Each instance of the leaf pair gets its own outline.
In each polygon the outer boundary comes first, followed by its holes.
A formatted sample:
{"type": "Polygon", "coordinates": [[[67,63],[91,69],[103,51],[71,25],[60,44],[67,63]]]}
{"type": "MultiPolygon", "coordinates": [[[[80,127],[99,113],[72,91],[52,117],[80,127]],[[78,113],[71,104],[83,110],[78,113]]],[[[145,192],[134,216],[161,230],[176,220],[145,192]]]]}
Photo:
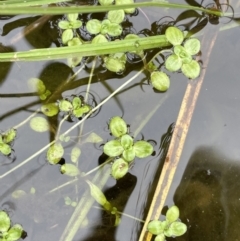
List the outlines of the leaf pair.
{"type": "Polygon", "coordinates": [[[133,138],[129,135],[127,133],[128,128],[126,122],[120,117],[116,116],[111,119],[109,124],[109,128],[112,134],[116,139],[110,141],[105,144],[103,148],[103,152],[107,155],[111,157],[121,157],[116,160],[112,166],[112,176],[116,179],[122,178],[128,171],[129,167],[128,163],[133,161],[136,157],[143,158],[148,156],[152,154],[153,148],[151,144],[145,141],[138,141],[134,143],[133,138]]]}
{"type": "Polygon", "coordinates": [[[61,100],[59,103],[59,109],[62,111],[67,112],[74,115],[75,117],[79,118],[83,116],[84,114],[88,113],[91,109],[91,107],[83,102],[81,98],[76,96],[77,97],[74,97],[72,101],[70,101],[66,99],[61,100]]]}
{"type": "Polygon", "coordinates": [[[165,237],[174,237],[183,235],[186,231],[187,230],[187,226],[179,220],[179,210],[177,206],[171,206],[173,207],[169,208],[166,214],[166,220],[164,221],[152,220],[154,221],[149,222],[148,227],[147,226],[148,231],[154,235],[158,235],[155,237],[155,241],[164,241],[165,239],[165,237]]]}
{"type": "Polygon", "coordinates": [[[183,46],[180,44],[182,44],[184,39],[184,35],[182,31],[175,27],[170,27],[166,29],[165,35],[167,39],[174,47],[174,53],[168,57],[166,61],[165,62],[166,69],[172,72],[178,71],[180,69],[185,76],[191,79],[194,79],[198,77],[200,73],[200,67],[199,63],[195,60],[192,59],[192,56],[197,54],[200,50],[200,42],[199,40],[195,38],[189,39],[185,42],[183,46]]]}
{"type": "Polygon", "coordinates": [[[5,211],[0,211],[0,241],[16,241],[20,239],[22,235],[23,231],[22,225],[16,224],[11,227],[11,221],[8,215],[5,211]]]}
{"type": "Polygon", "coordinates": [[[11,144],[15,138],[16,136],[16,130],[12,129],[9,129],[9,130],[1,134],[0,135],[0,151],[2,154],[7,156],[11,154],[11,144]]]}

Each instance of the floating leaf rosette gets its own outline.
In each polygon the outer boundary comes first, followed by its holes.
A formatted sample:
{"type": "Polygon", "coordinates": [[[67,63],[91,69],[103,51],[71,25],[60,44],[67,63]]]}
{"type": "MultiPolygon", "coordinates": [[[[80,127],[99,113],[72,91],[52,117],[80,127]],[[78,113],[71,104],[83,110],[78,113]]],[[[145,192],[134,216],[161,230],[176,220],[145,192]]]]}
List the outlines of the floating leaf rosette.
{"type": "Polygon", "coordinates": [[[129,167],[128,166],[128,162],[132,162],[136,157],[140,158],[144,158],[151,155],[153,152],[153,147],[149,142],[143,140],[135,142],[131,136],[127,134],[127,125],[123,119],[118,116],[116,116],[111,119],[109,124],[109,128],[112,134],[116,139],[110,141],[105,144],[103,148],[103,152],[107,155],[111,157],[120,157],[120,159],[117,159],[112,166],[112,176],[116,179],[123,177],[127,172],[129,167]]]}
{"type": "Polygon", "coordinates": [[[0,153],[1,153],[6,156],[10,155],[12,150],[11,148],[12,142],[13,142],[15,138],[17,133],[15,129],[11,128],[13,129],[10,129],[2,133],[0,133],[0,153]]]}
{"type": "Polygon", "coordinates": [[[179,220],[179,211],[178,207],[174,205],[170,208],[168,210],[166,214],[166,220],[164,221],[154,220],[150,222],[149,223],[147,227],[148,231],[154,235],[156,235],[155,240],[156,241],[165,241],[165,237],[174,237],[183,235],[187,230],[187,226],[179,220]]]}
{"type": "Polygon", "coordinates": [[[174,47],[174,53],[168,57],[166,61],[165,62],[166,69],[172,72],[173,72],[177,71],[181,69],[182,73],[187,77],[191,79],[194,79],[198,77],[200,73],[200,66],[198,62],[191,57],[195,55],[200,52],[200,41],[195,38],[187,39],[183,46],[182,45],[184,39],[184,35],[182,31],[175,27],[169,27],[166,31],[165,35],[167,39],[174,47]]]}

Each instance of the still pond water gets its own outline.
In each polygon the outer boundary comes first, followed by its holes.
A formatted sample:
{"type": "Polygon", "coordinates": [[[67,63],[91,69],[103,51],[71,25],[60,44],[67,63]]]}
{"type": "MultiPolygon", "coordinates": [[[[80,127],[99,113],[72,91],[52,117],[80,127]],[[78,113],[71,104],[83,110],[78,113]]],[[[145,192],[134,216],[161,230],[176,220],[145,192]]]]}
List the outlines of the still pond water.
{"type": "MultiPolygon", "coordinates": [[[[170,207],[174,202],[180,209],[180,219],[189,226],[187,233],[175,240],[235,241],[239,240],[240,192],[240,81],[239,55],[240,49],[240,28],[236,27],[219,33],[211,53],[208,66],[204,65],[206,53],[202,53],[203,68],[207,69],[178,168],[165,205],[170,207]]],[[[94,206],[87,215],[88,222],[81,226],[73,240],[79,241],[102,240],[116,241],[137,240],[143,224],[136,219],[144,220],[158,179],[180,106],[188,81],[181,73],[171,74],[171,88],[165,93],[155,93],[150,85],[140,85],[140,81],[147,83],[145,75],[141,75],[115,97],[105,104],[95,116],[87,120],[83,127],[80,147],[82,151],[79,162],[79,167],[82,172],[87,172],[99,165],[102,161],[102,144],[111,139],[107,123],[112,116],[122,116],[130,126],[130,133],[134,133],[146,119],[136,139],[154,140],[155,155],[142,160],[136,160],[130,171],[124,178],[117,182],[110,176],[104,188],[104,192],[110,202],[120,211],[130,215],[137,219],[123,216],[120,224],[117,228],[113,227],[112,217],[94,206]],[[90,133],[95,133],[104,140],[99,143],[83,142],[90,133]],[[158,109],[151,116],[151,112],[157,105],[158,109]]],[[[65,204],[64,198],[68,197],[77,202],[88,187],[82,179],[49,194],[51,190],[73,179],[60,174],[58,165],[47,164],[45,151],[1,180],[0,191],[0,204],[2,209],[8,212],[13,223],[20,223],[27,233],[26,241],[59,240],[75,208],[65,204]],[[17,190],[23,190],[27,194],[15,200],[11,195],[17,190]],[[30,193],[31,188],[35,188],[35,194],[30,193]]],[[[65,60],[53,61],[6,63],[0,63],[0,129],[4,131],[20,123],[42,106],[39,97],[29,94],[28,80],[33,77],[41,79],[52,93],[78,69],[69,69],[65,60]]],[[[28,25],[37,20],[40,16],[1,16],[0,24],[2,48],[1,52],[29,50],[33,48],[54,47],[60,46],[60,36],[57,26],[60,16],[51,18],[39,29],[13,43],[16,36],[28,25]]],[[[51,118],[51,132],[39,133],[32,131],[27,123],[17,129],[17,138],[13,145],[14,152],[9,159],[0,155],[0,175],[12,169],[53,140],[55,131],[62,118],[61,114],[56,118],[51,118]]],[[[95,71],[90,91],[98,103],[105,98],[115,89],[132,76],[141,67],[141,62],[133,68],[129,68],[122,76],[106,72],[98,65],[95,71]]],[[[129,18],[126,25],[132,23],[132,30],[136,33],[143,30],[157,31],[158,21],[163,16],[169,15],[176,19],[184,11],[168,10],[148,8],[129,18]]],[[[62,90],[55,98],[66,97],[73,95],[85,95],[91,64],[87,64],[83,70],[72,83],[62,90]]],[[[70,133],[71,141],[65,144],[64,160],[70,163],[71,148],[77,143],[80,127],[70,133]]],[[[219,27],[224,26],[221,22],[217,25],[208,24],[201,33],[207,34],[213,31],[219,31],[219,27]]],[[[73,122],[65,122],[62,128],[63,132],[72,126],[73,122]]],[[[234,1],[235,13],[239,9],[234,1]]],[[[178,26],[194,18],[192,18],[181,22],[178,26]]]]}

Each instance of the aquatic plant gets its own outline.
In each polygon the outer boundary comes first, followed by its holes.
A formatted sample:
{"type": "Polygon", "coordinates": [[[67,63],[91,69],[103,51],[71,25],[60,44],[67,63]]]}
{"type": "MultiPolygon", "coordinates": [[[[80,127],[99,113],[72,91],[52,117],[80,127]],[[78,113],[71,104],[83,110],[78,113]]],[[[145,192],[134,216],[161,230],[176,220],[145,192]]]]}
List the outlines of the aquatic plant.
{"type": "Polygon", "coordinates": [[[16,241],[20,239],[21,239],[22,235],[24,231],[21,225],[20,224],[16,224],[12,226],[11,225],[11,221],[8,214],[4,211],[1,210],[0,213],[0,241],[16,241]]]}
{"type": "Polygon", "coordinates": [[[154,220],[150,222],[149,223],[147,227],[149,232],[156,236],[154,240],[157,241],[165,241],[167,236],[168,237],[177,237],[183,235],[187,230],[187,226],[179,220],[179,217],[180,213],[178,207],[174,205],[175,206],[170,207],[167,212],[166,215],[166,219],[167,220],[163,221],[154,220]]]}
{"type": "MultiPolygon", "coordinates": [[[[222,16],[221,12],[198,7],[156,1],[143,3],[135,3],[131,0],[116,0],[114,4],[112,0],[99,0],[101,6],[69,7],[58,7],[44,8],[44,14],[66,14],[63,18],[56,23],[61,38],[60,43],[61,47],[38,49],[13,53],[1,53],[0,61],[21,61],[50,60],[66,58],[69,66],[73,72],[78,65],[84,65],[55,90],[49,90],[41,79],[31,78],[28,83],[31,91],[39,97],[40,108],[20,124],[0,134],[0,152],[7,157],[11,154],[13,142],[16,136],[16,129],[28,122],[33,130],[37,132],[49,131],[52,135],[48,144],[37,152],[1,176],[2,178],[32,160],[41,153],[45,152],[46,160],[52,165],[58,166],[60,173],[75,179],[48,192],[51,193],[79,179],[84,180],[89,187],[78,202],[73,201],[68,197],[63,198],[66,205],[76,207],[73,215],[61,239],[71,241],[95,200],[108,213],[115,216],[115,226],[119,225],[121,213],[105,196],[102,189],[110,175],[117,180],[125,176],[132,166],[135,159],[150,157],[155,150],[149,141],[142,140],[133,141],[139,136],[130,134],[129,128],[123,118],[116,116],[112,117],[109,122],[109,129],[114,139],[105,143],[102,149],[103,153],[108,156],[104,163],[85,173],[79,168],[78,163],[82,158],[80,150],[84,150],[82,134],[82,125],[76,137],[68,135],[72,130],[78,127],[98,110],[110,99],[119,94],[121,90],[140,75],[144,73],[155,90],[162,92],[167,91],[170,86],[169,72],[181,71],[188,79],[196,79],[200,74],[200,66],[195,57],[200,50],[200,40],[188,37],[187,33],[174,26],[167,27],[165,32],[160,35],[143,37],[132,33],[124,33],[124,22],[129,14],[133,14],[138,7],[147,6],[154,6],[178,8],[184,8],[222,16]],[[130,62],[127,57],[129,53],[141,60],[143,64],[141,70],[99,103],[95,105],[89,103],[89,91],[94,70],[97,64],[104,71],[108,71],[118,74],[123,74],[130,62]],[[85,97],[79,93],[69,96],[64,96],[64,91],[75,89],[82,84],[73,83],[77,75],[87,63],[92,64],[85,97]],[[81,13],[88,13],[100,12],[106,12],[104,17],[98,18],[90,16],[85,22],[80,19],[81,13]],[[152,57],[147,56],[147,49],[158,49],[152,57]],[[62,127],[69,121],[71,126],[67,131],[62,127]],[[96,175],[92,179],[88,176],[96,171],[96,175]],[[55,121],[56,126],[51,126],[51,121],[55,121]],[[105,172],[99,177],[102,170],[105,172]],[[86,60],[90,56],[94,57],[86,60]]],[[[163,240],[167,237],[179,236],[186,231],[186,226],[179,221],[179,212],[176,205],[168,210],[165,222],[153,221],[149,223],[149,231],[157,236],[155,240],[163,240]]],[[[34,4],[41,5],[47,2],[32,1],[25,3],[19,7],[20,1],[15,1],[11,4],[7,1],[0,4],[0,14],[24,14],[27,10],[32,13],[43,13],[42,8],[29,6],[34,4]]],[[[5,226],[3,240],[18,240],[9,238],[14,236],[10,230],[22,230],[17,226],[10,228],[10,224],[5,226]]],[[[90,138],[84,142],[98,143],[103,141],[95,132],[90,138]]],[[[58,2],[53,0],[46,3],[58,2]]],[[[110,116],[105,116],[107,121],[110,116]]],[[[6,215],[3,211],[2,216],[6,215]]]]}

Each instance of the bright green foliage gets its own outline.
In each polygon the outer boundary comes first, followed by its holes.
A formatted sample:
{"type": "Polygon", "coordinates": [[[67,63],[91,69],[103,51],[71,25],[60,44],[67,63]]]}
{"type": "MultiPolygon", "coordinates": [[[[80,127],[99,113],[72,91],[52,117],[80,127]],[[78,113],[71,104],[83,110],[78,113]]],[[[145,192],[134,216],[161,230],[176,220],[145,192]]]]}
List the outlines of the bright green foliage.
{"type": "Polygon", "coordinates": [[[61,144],[60,143],[56,143],[52,145],[51,145],[47,152],[47,159],[50,164],[57,164],[61,159],[64,153],[64,150],[61,144]]]}
{"type": "Polygon", "coordinates": [[[116,117],[112,117],[109,123],[109,127],[110,131],[114,137],[120,137],[125,134],[127,133],[127,125],[124,120],[120,117],[118,116],[114,116],[116,117]]]}
{"type": "Polygon", "coordinates": [[[123,177],[128,171],[129,165],[128,167],[128,162],[132,162],[136,157],[143,158],[148,156],[153,153],[153,148],[151,144],[145,141],[138,141],[134,143],[133,138],[127,134],[127,125],[121,117],[116,116],[111,119],[109,125],[110,130],[112,134],[116,139],[110,141],[105,144],[103,148],[103,152],[107,155],[111,157],[121,157],[115,161],[112,166],[112,176],[117,179],[123,177]]]}
{"type": "Polygon", "coordinates": [[[60,141],[64,142],[68,142],[70,140],[70,136],[60,135],[59,138],[60,141]]]}
{"type": "Polygon", "coordinates": [[[62,165],[60,170],[62,174],[63,174],[74,177],[79,175],[80,173],[79,169],[76,166],[76,165],[66,163],[62,165]]]}
{"type": "Polygon", "coordinates": [[[168,76],[163,72],[159,71],[155,71],[151,73],[151,82],[154,88],[160,91],[164,91],[168,90],[168,89],[170,85],[170,80],[168,76]]]}
{"type": "MultiPolygon", "coordinates": [[[[133,34],[130,34],[126,35],[124,39],[126,40],[131,39],[136,39],[136,40],[140,38],[138,35],[133,34]]],[[[128,52],[133,53],[139,55],[141,57],[143,57],[144,53],[142,50],[138,50],[140,51],[130,51],[128,52]]]]}
{"type": "Polygon", "coordinates": [[[97,19],[92,19],[87,22],[86,27],[87,31],[91,34],[98,34],[100,32],[101,28],[101,22],[97,19]]]}
{"type": "Polygon", "coordinates": [[[11,149],[11,145],[14,140],[16,136],[16,130],[14,129],[11,129],[7,130],[7,131],[0,134],[0,153],[1,153],[6,156],[10,155],[12,150],[11,149]]]}
{"type": "Polygon", "coordinates": [[[127,59],[126,54],[124,53],[115,53],[117,54],[112,54],[107,57],[104,58],[105,67],[110,71],[117,73],[120,73],[124,71],[125,70],[125,66],[127,59]]]}
{"type": "Polygon", "coordinates": [[[77,20],[78,16],[77,12],[72,14],[67,14],[67,19],[69,20],[64,20],[59,22],[58,24],[59,28],[63,29],[64,30],[62,34],[62,40],[63,44],[67,44],[69,41],[73,39],[74,34],[73,30],[76,29],[80,28],[82,26],[82,22],[79,20],[77,20]]]}
{"type": "Polygon", "coordinates": [[[151,155],[153,152],[153,146],[149,143],[145,141],[138,141],[136,142],[135,142],[133,147],[136,155],[139,158],[144,158],[151,155]]]}
{"type": "Polygon", "coordinates": [[[59,110],[58,104],[57,106],[55,103],[50,103],[42,105],[41,110],[45,115],[50,117],[58,114],[59,110]]]}
{"type": "MultiPolygon", "coordinates": [[[[78,57],[68,58],[68,66],[72,68],[76,67],[81,61],[82,59],[81,55],[80,57],[78,57]]],[[[78,46],[82,45],[82,41],[79,39],[81,38],[75,37],[73,38],[67,42],[68,46],[78,46]]]]}
{"type": "Polygon", "coordinates": [[[10,227],[11,221],[10,223],[10,219],[7,213],[3,211],[0,211],[0,232],[3,233],[8,231],[10,227]]]}
{"type": "Polygon", "coordinates": [[[60,111],[62,111],[67,112],[72,110],[73,108],[73,106],[71,102],[67,100],[61,100],[59,103],[59,107],[60,111]]]}
{"type": "MultiPolygon", "coordinates": [[[[132,0],[116,0],[115,3],[117,5],[129,4],[133,4],[135,2],[132,0]]],[[[130,14],[135,12],[135,8],[130,8],[128,9],[124,9],[125,13],[129,13],[130,14]]]]}
{"type": "Polygon", "coordinates": [[[199,40],[194,38],[190,39],[187,40],[184,44],[184,46],[180,45],[182,44],[184,39],[184,35],[182,31],[175,27],[169,27],[166,31],[165,35],[169,42],[174,45],[174,54],[170,55],[165,62],[166,69],[172,72],[177,71],[180,69],[185,76],[191,79],[194,79],[198,77],[200,73],[200,66],[198,62],[192,59],[192,56],[197,54],[200,50],[200,42],[199,40]]]}
{"type": "Polygon", "coordinates": [[[21,225],[17,224],[14,225],[9,229],[7,233],[9,233],[6,236],[6,240],[9,241],[15,241],[20,239],[22,235],[23,229],[21,225]]]}
{"type": "Polygon", "coordinates": [[[149,232],[153,234],[154,235],[158,235],[155,237],[155,241],[164,241],[165,239],[165,237],[174,237],[183,235],[187,230],[187,226],[179,220],[179,210],[177,206],[172,206],[167,212],[166,217],[166,221],[162,221],[154,220],[150,222],[149,223],[147,228],[149,232]]]}
{"type": "Polygon", "coordinates": [[[33,117],[30,121],[30,125],[31,129],[32,129],[37,132],[44,132],[49,130],[50,128],[48,121],[45,118],[41,117],[33,117]]]}
{"type": "Polygon", "coordinates": [[[107,211],[113,215],[115,215],[115,226],[117,226],[120,222],[120,218],[116,207],[112,207],[112,205],[107,200],[104,194],[96,185],[89,181],[87,181],[88,184],[90,188],[90,191],[91,195],[95,200],[97,202],[107,211]]]}
{"type": "Polygon", "coordinates": [[[99,0],[99,3],[102,5],[111,5],[112,4],[114,0],[99,0]]]}
{"type": "Polygon", "coordinates": [[[128,173],[129,166],[128,164],[124,159],[120,158],[118,159],[113,163],[112,168],[111,174],[113,177],[113,178],[117,180],[121,178],[126,175],[127,171],[128,173]]]}
{"type": "Polygon", "coordinates": [[[167,39],[171,44],[175,46],[175,45],[179,45],[182,44],[183,40],[184,40],[184,36],[183,32],[179,29],[175,27],[168,27],[165,33],[165,35],[167,39]]]}
{"type": "Polygon", "coordinates": [[[35,92],[39,95],[40,99],[43,100],[47,99],[47,97],[52,93],[48,90],[47,90],[43,82],[39,79],[35,78],[32,78],[28,80],[28,83],[29,89],[35,92]]]}
{"type": "Polygon", "coordinates": [[[103,150],[105,154],[111,157],[116,157],[121,155],[124,150],[124,148],[122,146],[120,141],[118,140],[112,140],[108,142],[104,145],[103,150]]]}
{"type": "Polygon", "coordinates": [[[125,17],[125,15],[124,10],[112,10],[110,11],[109,11],[107,16],[109,20],[111,23],[115,23],[119,24],[122,23],[125,17]]]}
{"type": "Polygon", "coordinates": [[[102,34],[100,34],[96,36],[92,39],[92,42],[93,44],[98,43],[104,43],[108,42],[107,38],[102,34]]]}
{"type": "Polygon", "coordinates": [[[101,34],[102,34],[104,35],[108,33],[108,27],[109,27],[111,23],[109,19],[105,19],[102,21],[101,28],[101,34]]]}
{"type": "Polygon", "coordinates": [[[8,215],[5,211],[0,211],[0,235],[1,241],[16,241],[20,239],[22,235],[23,231],[22,225],[16,224],[11,227],[11,223],[10,219],[8,215]]]}
{"type": "Polygon", "coordinates": [[[74,163],[76,163],[78,160],[81,154],[81,152],[80,148],[76,147],[74,147],[71,152],[71,161],[74,163]]]}
{"type": "Polygon", "coordinates": [[[116,23],[110,23],[108,26],[108,32],[107,32],[110,36],[115,37],[120,36],[122,33],[122,26],[120,24],[116,23]]]}
{"type": "Polygon", "coordinates": [[[60,101],[59,102],[59,108],[60,110],[68,113],[68,114],[72,114],[76,117],[78,118],[82,117],[82,116],[90,111],[91,111],[91,106],[88,105],[84,103],[80,97],[77,96],[73,98],[72,101],[64,99],[60,101]]]}

